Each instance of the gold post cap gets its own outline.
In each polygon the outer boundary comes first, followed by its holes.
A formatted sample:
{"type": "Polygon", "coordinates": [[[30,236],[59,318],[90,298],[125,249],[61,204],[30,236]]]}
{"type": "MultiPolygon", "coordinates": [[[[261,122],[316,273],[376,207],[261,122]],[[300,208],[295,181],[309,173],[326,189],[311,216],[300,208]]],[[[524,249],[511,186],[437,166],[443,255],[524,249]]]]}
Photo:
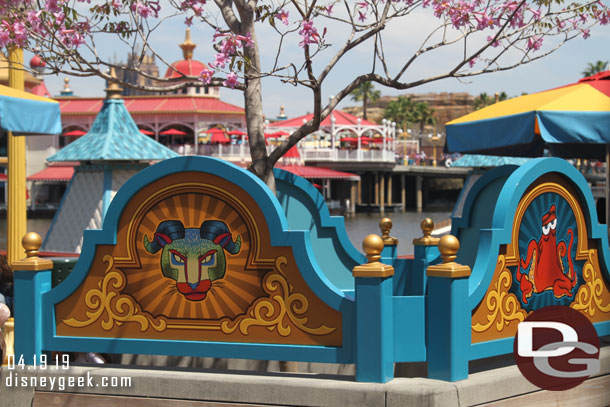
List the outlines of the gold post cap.
{"type": "Polygon", "coordinates": [[[352,271],[354,277],[388,277],[394,275],[394,268],[378,261],[381,257],[381,253],[384,247],[384,241],[379,235],[371,234],[364,238],[362,246],[368,260],[366,264],[355,266],[352,271]]]}
{"type": "Polygon", "coordinates": [[[471,273],[471,270],[469,266],[459,264],[455,262],[460,245],[458,240],[455,236],[447,235],[441,238],[438,244],[439,249],[443,263],[437,265],[429,266],[426,271],[428,277],[441,277],[452,278],[469,277],[471,273]]]}
{"type": "Polygon", "coordinates": [[[13,270],[24,270],[33,271],[48,270],[53,267],[53,262],[50,260],[38,257],[39,250],[42,244],[42,238],[38,233],[32,232],[27,232],[22,239],[22,245],[26,253],[26,258],[24,259],[13,262],[11,266],[13,270]]]}
{"type": "Polygon", "coordinates": [[[439,238],[433,237],[432,238],[431,234],[434,228],[434,222],[429,218],[425,218],[420,225],[423,235],[421,238],[417,238],[413,240],[413,245],[426,246],[431,246],[439,244],[439,238]]]}
{"type": "Polygon", "coordinates": [[[383,239],[384,245],[397,245],[399,241],[397,238],[390,236],[390,232],[393,226],[392,222],[390,218],[385,217],[380,220],[379,225],[380,229],[382,233],[381,238],[383,239]]]}

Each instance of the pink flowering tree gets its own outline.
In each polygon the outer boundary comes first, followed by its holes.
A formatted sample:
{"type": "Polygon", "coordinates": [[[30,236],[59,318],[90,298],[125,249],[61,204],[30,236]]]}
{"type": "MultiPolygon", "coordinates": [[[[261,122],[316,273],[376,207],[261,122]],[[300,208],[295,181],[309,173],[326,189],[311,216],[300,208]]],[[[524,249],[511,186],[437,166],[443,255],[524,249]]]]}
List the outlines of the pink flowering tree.
{"type": "MultiPolygon", "coordinates": [[[[117,36],[130,48],[139,43],[142,54],[151,52],[164,61],[154,50],[150,35],[162,24],[176,24],[176,17],[188,24],[208,24],[216,33],[207,40],[214,49],[214,59],[199,77],[186,79],[243,90],[253,171],[274,189],[272,169],[281,156],[305,136],[318,129],[321,121],[332,112],[338,103],[365,81],[397,89],[405,89],[447,78],[464,78],[513,68],[546,56],[568,41],[578,37],[587,38],[593,24],[609,24],[610,11],[601,1],[567,2],[563,0],[320,0],[35,0],[0,0],[0,47],[19,46],[37,53],[46,63],[50,72],[84,76],[96,75],[112,81],[107,72],[114,62],[100,56],[96,47],[109,35],[117,36]],[[274,78],[288,85],[307,87],[311,92],[313,117],[273,151],[267,154],[263,132],[262,81],[274,78]],[[356,51],[366,56],[352,77],[342,77],[339,91],[326,102],[322,97],[323,88],[339,64],[356,51]],[[400,30],[406,38],[421,35],[420,45],[398,54],[385,51],[389,27],[400,30]],[[272,44],[275,57],[268,61],[262,61],[258,33],[263,29],[276,37],[272,44]],[[413,66],[422,59],[435,68],[429,75],[415,76],[413,66]],[[427,32],[422,36],[421,30],[422,22],[426,22],[427,32]],[[448,55],[444,49],[459,50],[448,55]],[[294,49],[299,50],[299,58],[294,56],[294,49]]],[[[158,87],[140,87],[153,91],[172,91],[188,85],[183,78],[171,79],[157,79],[158,87]]],[[[121,86],[135,87],[127,82],[121,86]]],[[[271,45],[265,40],[265,50],[271,45]]]]}

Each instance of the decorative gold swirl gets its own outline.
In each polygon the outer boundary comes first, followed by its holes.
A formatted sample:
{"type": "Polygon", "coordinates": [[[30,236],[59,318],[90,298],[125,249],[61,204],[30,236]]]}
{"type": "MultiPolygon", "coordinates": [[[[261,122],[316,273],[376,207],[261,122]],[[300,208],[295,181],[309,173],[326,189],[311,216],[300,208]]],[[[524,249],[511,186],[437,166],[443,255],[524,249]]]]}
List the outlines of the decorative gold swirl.
{"type": "Polygon", "coordinates": [[[223,333],[229,334],[234,332],[238,329],[244,335],[248,335],[248,331],[251,326],[265,327],[270,331],[276,330],[280,336],[286,337],[291,334],[293,326],[304,332],[314,335],[328,335],[337,329],[323,325],[317,328],[307,327],[308,319],[306,315],[309,308],[309,302],[303,294],[293,292],[294,287],[287,282],[282,267],[286,266],[288,260],[284,257],[278,257],[275,261],[275,270],[266,274],[263,280],[263,289],[268,297],[259,299],[250,307],[246,313],[232,320],[224,317],[221,322],[221,329],[223,333]]]}
{"type": "Polygon", "coordinates": [[[476,332],[485,332],[496,322],[496,331],[500,332],[513,321],[517,320],[523,322],[527,315],[526,311],[521,308],[521,304],[516,296],[508,291],[512,283],[512,274],[506,266],[505,255],[498,255],[498,263],[501,270],[497,280],[493,289],[487,292],[483,302],[487,309],[487,322],[483,324],[479,323],[472,325],[472,330],[476,332]]]}
{"type": "Polygon", "coordinates": [[[161,332],[166,329],[166,322],[164,318],[154,318],[147,313],[142,313],[140,307],[131,296],[120,294],[126,283],[126,278],[122,271],[118,269],[113,269],[114,265],[114,258],[109,255],[105,255],[103,261],[107,266],[105,271],[103,280],[98,283],[98,288],[89,290],[86,294],[85,299],[85,303],[91,311],[86,312],[88,320],[82,321],[72,318],[62,321],[68,326],[80,328],[88,326],[95,322],[106,312],[108,318],[101,322],[102,328],[107,331],[113,329],[115,325],[120,326],[126,322],[135,322],[139,324],[141,332],[147,331],[150,325],[154,330],[161,332]]]}
{"type": "Polygon", "coordinates": [[[593,318],[597,310],[607,313],[610,312],[610,303],[602,306],[602,296],[604,285],[602,278],[597,276],[596,268],[594,265],[594,258],[595,250],[593,249],[588,251],[588,257],[586,263],[584,264],[582,273],[585,284],[581,285],[581,286],[576,294],[574,302],[570,306],[574,309],[581,311],[587,314],[593,318]]]}

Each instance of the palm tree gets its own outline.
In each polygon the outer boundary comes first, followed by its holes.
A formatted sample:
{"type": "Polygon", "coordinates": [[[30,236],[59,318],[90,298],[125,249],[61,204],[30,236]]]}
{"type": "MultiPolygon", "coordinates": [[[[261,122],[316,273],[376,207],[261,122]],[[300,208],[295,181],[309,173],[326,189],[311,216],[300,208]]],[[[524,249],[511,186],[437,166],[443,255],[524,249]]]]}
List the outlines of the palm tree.
{"type": "Polygon", "coordinates": [[[581,74],[585,77],[591,76],[598,73],[608,70],[609,61],[603,61],[599,60],[594,63],[588,63],[586,68],[581,74]]]}
{"type": "Polygon", "coordinates": [[[412,121],[419,124],[420,128],[420,134],[422,134],[426,125],[436,125],[436,119],[433,115],[434,111],[426,102],[420,102],[415,104],[414,108],[411,113],[412,121]]]}
{"type": "Polygon", "coordinates": [[[389,102],[384,111],[384,118],[397,123],[398,126],[403,129],[404,132],[407,132],[407,129],[413,122],[412,112],[414,108],[415,104],[410,97],[400,96],[398,98],[389,102]]]}
{"type": "Polygon", "coordinates": [[[492,97],[488,95],[484,92],[480,94],[475,98],[473,102],[473,106],[474,110],[478,110],[485,107],[504,100],[509,99],[506,93],[502,91],[502,92],[497,93],[492,97]]]}
{"type": "Polygon", "coordinates": [[[355,89],[351,92],[352,100],[357,101],[362,100],[363,104],[363,119],[367,121],[367,112],[369,100],[372,104],[379,99],[381,95],[380,91],[375,89],[372,82],[363,82],[355,89]]]}

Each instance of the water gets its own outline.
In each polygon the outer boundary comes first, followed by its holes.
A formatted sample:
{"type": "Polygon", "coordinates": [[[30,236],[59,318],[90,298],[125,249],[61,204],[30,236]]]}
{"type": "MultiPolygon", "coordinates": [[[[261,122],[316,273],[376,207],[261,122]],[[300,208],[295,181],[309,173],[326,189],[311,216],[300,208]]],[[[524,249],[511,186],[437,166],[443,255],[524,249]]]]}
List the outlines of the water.
{"type": "MultiPolygon", "coordinates": [[[[449,218],[450,212],[408,212],[404,213],[392,213],[385,215],[394,221],[391,235],[399,239],[398,251],[399,255],[413,254],[412,240],[422,235],[420,227],[420,223],[424,218],[429,217],[436,223],[449,218]]],[[[366,235],[373,233],[377,234],[381,233],[378,225],[381,218],[380,214],[368,214],[362,213],[354,216],[345,218],[345,223],[347,232],[351,241],[355,247],[361,250],[362,241],[366,235]]],[[[28,219],[27,232],[38,232],[43,238],[45,236],[51,223],[52,219],[28,219]]],[[[6,219],[0,217],[0,250],[6,250],[6,219]]]]}
{"type": "MultiPolygon", "coordinates": [[[[391,213],[384,215],[392,220],[393,226],[390,235],[399,239],[398,249],[398,255],[414,254],[412,240],[422,236],[422,232],[420,226],[422,220],[427,217],[431,218],[436,224],[442,221],[450,218],[451,212],[441,211],[437,212],[419,212],[391,213]]],[[[345,217],[345,223],[347,232],[351,241],[355,247],[362,251],[362,242],[365,236],[372,233],[377,234],[381,234],[379,227],[379,222],[381,219],[381,215],[377,213],[359,213],[352,217],[345,217]]]]}

